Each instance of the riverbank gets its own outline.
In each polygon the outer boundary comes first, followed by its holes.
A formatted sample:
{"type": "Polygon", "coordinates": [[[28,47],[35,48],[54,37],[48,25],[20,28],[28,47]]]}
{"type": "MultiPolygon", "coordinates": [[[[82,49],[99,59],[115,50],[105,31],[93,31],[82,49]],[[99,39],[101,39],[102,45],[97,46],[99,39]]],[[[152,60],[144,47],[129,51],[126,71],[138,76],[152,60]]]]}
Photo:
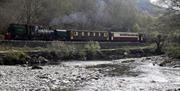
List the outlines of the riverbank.
{"type": "Polygon", "coordinates": [[[119,59],[130,58],[136,58],[145,57],[152,60],[153,64],[156,64],[160,66],[167,67],[180,67],[180,59],[176,58],[171,58],[166,55],[163,55],[155,57],[150,57],[156,54],[152,51],[152,49],[145,48],[143,49],[131,49],[127,50],[121,49],[109,49],[98,51],[95,55],[91,55],[79,54],[78,53],[74,55],[69,54],[69,56],[65,56],[62,52],[63,51],[30,51],[25,52],[19,51],[2,51],[0,54],[0,65],[25,65],[29,66],[38,65],[45,65],[58,64],[65,61],[69,62],[73,62],[74,60],[87,61],[91,61],[93,60],[100,61],[102,60],[111,61],[119,59]]]}
{"type": "Polygon", "coordinates": [[[106,61],[113,60],[127,58],[137,58],[142,57],[155,55],[152,48],[146,47],[141,48],[143,47],[137,48],[129,48],[107,49],[91,48],[84,50],[69,49],[55,50],[40,50],[18,51],[15,50],[11,51],[1,51],[0,54],[0,64],[3,65],[20,65],[24,64],[31,65],[42,65],[55,64],[64,61],[80,60],[82,61],[101,60],[108,60],[106,61]]]}
{"type": "Polygon", "coordinates": [[[179,68],[160,67],[158,62],[161,62],[162,57],[158,56],[152,56],[154,57],[132,58],[124,59],[108,61],[80,61],[66,62],[62,62],[58,65],[52,65],[42,66],[42,69],[32,69],[31,67],[13,66],[0,66],[0,90],[5,91],[12,91],[16,90],[20,91],[29,90],[34,90],[57,91],[94,91],[98,90],[109,91],[115,90],[122,91],[159,91],[163,90],[164,91],[172,91],[179,90],[180,84],[180,75],[179,68]]]}
{"type": "MultiPolygon", "coordinates": [[[[128,58],[138,58],[143,57],[154,56],[159,55],[159,54],[155,52],[156,47],[152,44],[147,44],[139,46],[135,45],[131,45],[129,46],[121,44],[122,45],[118,47],[120,48],[106,49],[101,48],[101,45],[97,42],[90,42],[82,44],[70,45],[58,42],[53,42],[52,44],[51,42],[49,46],[47,43],[46,47],[40,47],[42,46],[36,47],[17,47],[9,45],[1,45],[0,48],[0,65],[25,65],[29,66],[36,65],[42,65],[59,64],[60,62],[67,61],[79,60],[82,61],[101,60],[108,60],[106,61],[112,60],[128,58]]],[[[180,48],[177,44],[176,46],[172,45],[170,45],[174,47],[167,47],[163,55],[165,56],[161,59],[167,59],[160,63],[158,64],[161,66],[170,66],[179,67],[179,48],[180,48]]]]}

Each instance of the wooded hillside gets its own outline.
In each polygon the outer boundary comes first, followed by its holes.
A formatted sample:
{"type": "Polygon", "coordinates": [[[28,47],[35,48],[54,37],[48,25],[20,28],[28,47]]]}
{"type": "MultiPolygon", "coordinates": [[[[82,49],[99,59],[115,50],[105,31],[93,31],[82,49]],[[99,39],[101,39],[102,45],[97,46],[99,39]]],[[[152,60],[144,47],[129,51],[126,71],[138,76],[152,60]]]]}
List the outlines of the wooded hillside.
{"type": "MultiPolygon", "coordinates": [[[[0,0],[0,21],[1,19],[0,25],[0,29],[1,31],[5,31],[9,24],[12,23],[34,24],[41,25],[49,25],[67,29],[67,28],[95,30],[103,30],[124,31],[133,31],[131,30],[138,31],[143,30],[155,19],[148,12],[141,10],[139,6],[143,6],[142,5],[139,1],[139,0],[89,0],[0,0]]],[[[145,1],[149,3],[149,1],[145,0],[141,1],[145,1]]]]}

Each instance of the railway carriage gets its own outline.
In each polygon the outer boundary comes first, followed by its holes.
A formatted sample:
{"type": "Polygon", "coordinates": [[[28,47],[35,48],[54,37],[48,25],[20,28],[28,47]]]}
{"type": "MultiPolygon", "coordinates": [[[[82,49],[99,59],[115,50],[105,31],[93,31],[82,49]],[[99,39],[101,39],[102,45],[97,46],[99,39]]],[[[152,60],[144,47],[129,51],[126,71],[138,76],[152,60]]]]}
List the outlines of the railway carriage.
{"type": "Polygon", "coordinates": [[[110,33],[111,37],[110,36],[111,41],[118,42],[143,42],[143,38],[142,34],[138,33],[124,32],[112,32],[110,33]]]}
{"type": "Polygon", "coordinates": [[[109,33],[105,31],[94,31],[80,30],[70,30],[68,31],[69,39],[72,41],[109,41],[109,33]]]}

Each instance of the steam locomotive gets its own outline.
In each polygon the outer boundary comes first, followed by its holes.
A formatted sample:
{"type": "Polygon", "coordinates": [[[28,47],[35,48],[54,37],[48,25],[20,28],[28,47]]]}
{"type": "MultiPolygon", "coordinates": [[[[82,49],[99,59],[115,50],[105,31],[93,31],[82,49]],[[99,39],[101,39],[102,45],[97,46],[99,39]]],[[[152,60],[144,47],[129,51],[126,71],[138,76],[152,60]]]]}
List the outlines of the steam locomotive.
{"type": "Polygon", "coordinates": [[[98,31],[80,30],[69,30],[51,29],[45,29],[39,26],[26,25],[18,24],[10,24],[8,31],[5,35],[5,40],[40,40],[51,41],[55,40],[64,41],[92,41],[107,42],[105,41],[114,42],[143,42],[145,41],[144,34],[140,33],[124,32],[116,32],[98,31]]]}

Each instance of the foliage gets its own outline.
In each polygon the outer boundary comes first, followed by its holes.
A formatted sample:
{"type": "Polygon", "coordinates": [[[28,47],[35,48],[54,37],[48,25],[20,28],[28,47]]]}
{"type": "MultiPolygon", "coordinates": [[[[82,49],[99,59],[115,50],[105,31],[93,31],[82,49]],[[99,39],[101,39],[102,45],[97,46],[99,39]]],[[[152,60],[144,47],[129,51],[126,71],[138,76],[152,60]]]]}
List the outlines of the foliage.
{"type": "Polygon", "coordinates": [[[97,53],[100,52],[101,47],[100,46],[98,42],[88,42],[90,43],[86,44],[84,48],[87,53],[87,56],[89,59],[94,58],[97,53]]]}
{"type": "Polygon", "coordinates": [[[140,26],[137,24],[136,23],[133,27],[133,32],[140,32],[141,30],[140,26]]]}
{"type": "Polygon", "coordinates": [[[156,35],[158,36],[154,39],[154,41],[156,45],[156,50],[155,50],[157,54],[162,54],[163,53],[162,49],[164,48],[165,42],[165,36],[160,35],[156,35]]]}
{"type": "Polygon", "coordinates": [[[169,41],[173,43],[180,43],[180,29],[178,29],[174,30],[174,31],[169,33],[168,38],[169,41]]]}
{"type": "Polygon", "coordinates": [[[105,30],[125,31],[130,30],[136,22],[137,20],[136,21],[137,16],[139,16],[136,8],[136,4],[137,4],[135,0],[109,0],[111,1],[103,0],[8,0],[6,1],[0,2],[0,20],[5,21],[2,23],[0,23],[0,30],[6,30],[9,24],[13,23],[34,24],[56,26],[61,28],[84,29],[102,30],[107,29],[105,30]]]}
{"type": "Polygon", "coordinates": [[[95,56],[100,50],[100,46],[98,42],[90,42],[86,44],[82,47],[80,47],[72,45],[67,45],[62,42],[63,43],[53,43],[47,47],[48,50],[57,52],[57,55],[64,59],[65,60],[73,59],[86,60],[86,58],[90,59],[94,57],[95,57],[95,56]]]}
{"type": "Polygon", "coordinates": [[[64,42],[58,43],[60,42],[56,43],[51,43],[48,47],[47,45],[47,49],[50,51],[54,51],[59,53],[57,54],[65,59],[72,58],[70,57],[74,55],[76,50],[74,46],[70,46],[63,43],[64,42]]]}
{"type": "Polygon", "coordinates": [[[179,58],[180,60],[180,44],[172,44],[166,47],[166,54],[171,57],[175,58],[179,58]]]}
{"type": "Polygon", "coordinates": [[[17,51],[19,52],[15,52],[11,51],[13,52],[7,52],[9,53],[5,54],[5,56],[3,60],[4,60],[3,64],[13,65],[18,64],[26,64],[26,62],[27,54],[23,52],[17,51]]]}
{"type": "Polygon", "coordinates": [[[180,8],[180,1],[178,0],[159,0],[158,3],[160,3],[162,6],[164,4],[165,5],[172,10],[177,9],[179,6],[180,8]]]}

